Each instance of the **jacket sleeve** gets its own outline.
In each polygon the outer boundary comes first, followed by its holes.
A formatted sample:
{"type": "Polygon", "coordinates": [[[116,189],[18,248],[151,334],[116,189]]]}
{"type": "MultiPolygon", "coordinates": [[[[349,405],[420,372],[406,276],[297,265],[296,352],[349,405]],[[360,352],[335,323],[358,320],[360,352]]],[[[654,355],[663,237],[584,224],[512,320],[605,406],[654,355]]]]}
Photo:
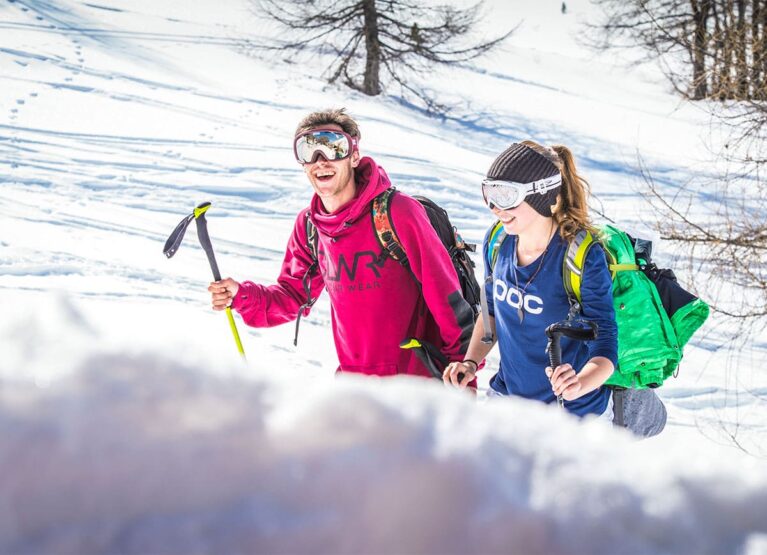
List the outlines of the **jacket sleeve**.
{"type": "Polygon", "coordinates": [[[597,338],[589,343],[589,354],[590,358],[601,356],[608,358],[617,368],[618,336],[612,292],[612,281],[604,251],[600,245],[594,245],[588,252],[584,266],[584,275],[581,282],[582,314],[584,319],[596,322],[598,326],[597,338]]]}
{"type": "MultiPolygon", "coordinates": [[[[314,263],[307,244],[305,220],[309,209],[305,209],[298,216],[288,243],[280,274],[275,285],[266,286],[247,281],[242,283],[231,305],[242,317],[246,324],[255,327],[270,327],[292,321],[297,318],[300,307],[307,302],[307,295],[304,288],[303,279],[314,263]]],[[[315,266],[308,280],[312,299],[316,299],[324,288],[324,282],[319,268],[315,266]]],[[[304,315],[309,314],[310,308],[305,308],[304,315]]]]}
{"type": "Polygon", "coordinates": [[[419,283],[426,303],[439,329],[439,333],[443,344],[441,351],[451,361],[462,360],[472,334],[474,322],[473,313],[469,304],[463,297],[456,271],[448,254],[431,224],[424,208],[417,200],[401,194],[393,195],[390,208],[392,225],[407,255],[411,272],[419,283]]]}

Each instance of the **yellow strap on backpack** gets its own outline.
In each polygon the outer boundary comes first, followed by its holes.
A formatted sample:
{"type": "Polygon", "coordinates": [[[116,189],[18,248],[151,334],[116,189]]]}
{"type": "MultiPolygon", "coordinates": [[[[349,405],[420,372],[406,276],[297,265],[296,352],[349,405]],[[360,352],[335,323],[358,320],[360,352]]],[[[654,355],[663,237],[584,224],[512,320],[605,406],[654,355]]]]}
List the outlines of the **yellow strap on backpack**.
{"type": "MultiPolygon", "coordinates": [[[[599,241],[588,230],[581,230],[569,244],[567,253],[563,263],[563,283],[568,297],[577,299],[578,304],[582,303],[581,292],[583,269],[588,252],[593,245],[599,241]]],[[[634,271],[640,269],[637,264],[618,263],[610,249],[603,248],[608,260],[608,267],[611,273],[611,279],[615,280],[615,273],[622,271],[634,271]]]]}

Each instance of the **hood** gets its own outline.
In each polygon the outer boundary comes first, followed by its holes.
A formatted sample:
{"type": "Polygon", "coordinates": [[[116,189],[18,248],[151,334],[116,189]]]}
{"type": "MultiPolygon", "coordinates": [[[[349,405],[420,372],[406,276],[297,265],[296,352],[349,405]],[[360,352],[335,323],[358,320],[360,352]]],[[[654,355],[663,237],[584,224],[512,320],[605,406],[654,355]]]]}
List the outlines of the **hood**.
{"type": "Polygon", "coordinates": [[[331,237],[337,237],[343,235],[354,222],[369,213],[372,199],[392,185],[383,168],[379,166],[369,157],[363,157],[355,171],[356,193],[354,198],[334,213],[330,214],[325,213],[321,199],[315,194],[312,198],[310,208],[310,217],[315,226],[324,234],[331,237]]]}

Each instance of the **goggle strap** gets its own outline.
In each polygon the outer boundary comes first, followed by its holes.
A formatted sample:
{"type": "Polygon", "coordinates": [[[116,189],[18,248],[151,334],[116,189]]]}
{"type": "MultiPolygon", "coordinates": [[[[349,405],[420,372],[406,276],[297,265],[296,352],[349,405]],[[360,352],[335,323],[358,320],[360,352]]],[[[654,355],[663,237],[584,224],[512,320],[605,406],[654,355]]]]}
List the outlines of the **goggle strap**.
{"type": "Polygon", "coordinates": [[[527,186],[532,188],[531,193],[537,193],[542,195],[551,190],[560,186],[562,182],[561,174],[556,174],[558,175],[548,177],[534,182],[528,183],[527,186]]]}

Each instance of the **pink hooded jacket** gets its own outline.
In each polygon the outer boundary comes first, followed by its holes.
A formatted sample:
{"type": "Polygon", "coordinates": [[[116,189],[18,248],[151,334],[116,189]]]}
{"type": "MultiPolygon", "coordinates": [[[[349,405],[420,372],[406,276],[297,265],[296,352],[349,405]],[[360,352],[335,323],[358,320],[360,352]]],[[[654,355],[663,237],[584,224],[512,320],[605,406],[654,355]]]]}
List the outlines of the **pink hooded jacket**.
{"type": "Polygon", "coordinates": [[[315,300],[325,287],[330,297],[333,334],[340,365],[338,371],[383,376],[402,374],[430,376],[429,372],[410,350],[399,348],[400,342],[409,336],[435,344],[450,360],[462,360],[473,328],[472,310],[461,295],[457,274],[423,208],[417,200],[399,193],[392,197],[390,208],[391,221],[408,257],[410,270],[388,256],[381,258],[382,250],[374,230],[371,214],[371,200],[391,185],[386,173],[370,157],[363,157],[355,172],[357,190],[355,198],[331,215],[326,213],[319,197],[313,196],[310,207],[298,214],[276,286],[264,286],[247,281],[242,283],[231,305],[251,327],[269,327],[295,320],[301,306],[308,300],[302,281],[313,262],[307,241],[306,218],[310,218],[318,232],[319,269],[310,278],[311,297],[315,300]]]}

